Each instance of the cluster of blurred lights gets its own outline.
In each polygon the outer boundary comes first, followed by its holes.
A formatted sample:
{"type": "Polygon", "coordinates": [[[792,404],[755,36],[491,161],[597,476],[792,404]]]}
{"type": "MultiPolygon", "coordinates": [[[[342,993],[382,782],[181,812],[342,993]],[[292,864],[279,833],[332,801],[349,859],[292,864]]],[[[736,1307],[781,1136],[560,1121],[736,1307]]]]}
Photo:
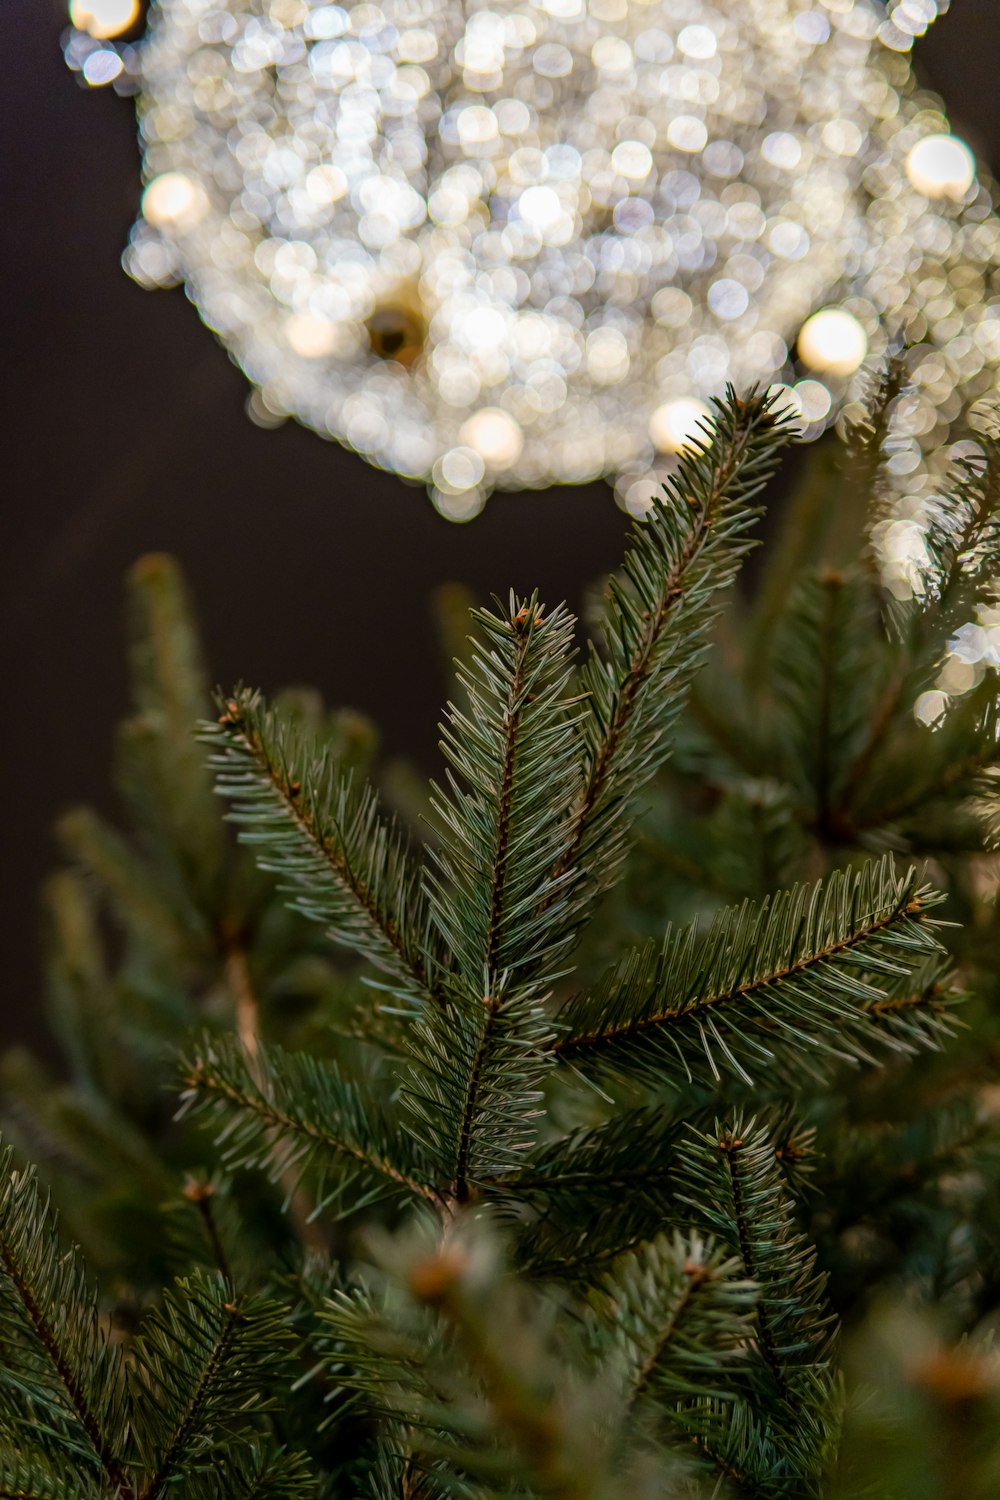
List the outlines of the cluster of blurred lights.
{"type": "Polygon", "coordinates": [[[779,384],[809,440],[857,398],[862,363],[898,335],[911,343],[912,392],[898,405],[891,470],[912,508],[934,487],[933,461],[967,408],[995,390],[1000,359],[1000,222],[971,152],[950,131],[939,102],[914,84],[906,50],[946,6],[946,0],[578,0],[361,0],[156,0],[139,46],[107,41],[135,23],[136,0],[74,0],[66,57],[89,83],[136,89],[147,184],[124,264],[144,286],[186,284],[189,296],[255,385],[249,412],[266,426],[290,415],[404,477],[427,481],[439,510],[457,520],[476,514],[490,490],[614,476],[619,502],[637,515],[726,382],[779,384]]]}

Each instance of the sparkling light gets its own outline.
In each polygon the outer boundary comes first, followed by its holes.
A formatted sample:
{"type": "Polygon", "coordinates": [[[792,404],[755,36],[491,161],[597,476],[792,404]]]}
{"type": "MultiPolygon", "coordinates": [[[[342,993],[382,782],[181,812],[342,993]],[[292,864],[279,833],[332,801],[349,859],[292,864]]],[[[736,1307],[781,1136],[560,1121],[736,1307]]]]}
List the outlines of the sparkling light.
{"type": "Polygon", "coordinates": [[[518,423],[506,412],[499,408],[484,408],[476,413],[463,424],[459,436],[464,444],[476,450],[491,469],[502,472],[517,463],[523,448],[523,433],[518,423]]]}
{"type": "MultiPolygon", "coordinates": [[[[153,0],[146,40],[116,49],[93,29],[131,0],[75,0],[66,60],[88,82],[104,82],[121,59],[112,87],[137,92],[147,191],[123,261],[143,286],[186,285],[189,297],[253,382],[252,419],[271,425],[290,415],[398,474],[427,481],[441,513],[466,520],[496,484],[527,487],[613,475],[619,501],[637,515],[724,384],[782,386],[808,441],[857,401],[865,352],[879,359],[892,339],[905,338],[914,392],[898,403],[889,473],[915,517],[933,492],[933,467],[967,408],[995,393],[1000,362],[1000,231],[989,180],[950,131],[939,101],[916,84],[905,52],[942,10],[945,0],[517,0],[342,0],[153,0]]],[[[899,590],[920,576],[919,558],[893,560],[899,590]]]]}
{"type": "Polygon", "coordinates": [[[975,159],[966,144],[954,136],[943,134],[925,136],[915,144],[908,153],[905,164],[907,176],[914,187],[931,198],[949,197],[957,200],[963,198],[974,182],[976,173],[975,159]]]}
{"type": "Polygon", "coordinates": [[[142,199],[142,212],[147,223],[157,228],[181,232],[192,227],[208,212],[208,199],[201,185],[185,173],[170,171],[153,178],[146,187],[142,199]]]}
{"type": "Polygon", "coordinates": [[[704,436],[700,426],[710,417],[710,409],[705,403],[691,398],[679,398],[668,402],[655,409],[649,420],[649,433],[655,447],[661,452],[680,453],[694,437],[704,436]]]}
{"type": "Polygon", "coordinates": [[[109,39],[119,35],[134,25],[140,16],[140,0],[71,0],[69,8],[70,20],[75,27],[97,39],[109,39]]]}
{"type": "Polygon", "coordinates": [[[799,334],[798,351],[803,362],[811,369],[837,376],[850,376],[863,364],[868,351],[868,338],[860,322],[850,313],[841,308],[824,308],[807,319],[799,334]]]}

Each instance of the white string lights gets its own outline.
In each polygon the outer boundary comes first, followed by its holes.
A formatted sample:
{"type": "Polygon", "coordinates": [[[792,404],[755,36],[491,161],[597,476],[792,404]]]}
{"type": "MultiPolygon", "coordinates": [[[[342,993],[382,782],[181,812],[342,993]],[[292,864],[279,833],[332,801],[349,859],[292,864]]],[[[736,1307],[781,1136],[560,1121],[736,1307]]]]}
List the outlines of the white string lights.
{"type": "MultiPolygon", "coordinates": [[[[429,482],[438,508],[458,520],[476,513],[492,486],[538,486],[611,474],[625,506],[640,512],[652,483],[726,381],[785,383],[808,436],[816,436],[851,399],[857,370],[897,330],[912,342],[913,391],[899,407],[895,472],[914,498],[931,482],[924,455],[941,445],[967,407],[996,390],[1000,355],[1000,231],[989,190],[968,148],[951,134],[938,101],[915,86],[905,51],[946,5],[935,0],[606,0],[397,0],[339,5],[298,0],[157,0],[146,40],[120,56],[136,83],[147,187],[124,263],[146,286],[184,282],[193,301],[255,385],[254,408],[265,421],[288,414],[400,475],[429,482]]],[[[78,69],[112,48],[101,7],[128,11],[128,0],[88,0],[67,55],[78,69]]]]}

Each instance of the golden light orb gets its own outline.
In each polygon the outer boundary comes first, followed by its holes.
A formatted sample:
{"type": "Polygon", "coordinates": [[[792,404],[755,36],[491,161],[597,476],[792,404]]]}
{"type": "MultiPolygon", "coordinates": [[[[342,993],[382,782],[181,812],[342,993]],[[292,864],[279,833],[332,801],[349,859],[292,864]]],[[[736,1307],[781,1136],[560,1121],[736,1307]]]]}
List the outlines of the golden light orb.
{"type": "Polygon", "coordinates": [[[208,208],[207,196],[199,183],[182,172],[169,171],[153,178],[147,186],[142,197],[142,213],[147,222],[155,227],[184,231],[192,227],[202,219],[208,208]]]}
{"type": "Polygon", "coordinates": [[[858,319],[842,308],[830,307],[816,312],[803,324],[798,340],[798,352],[803,362],[813,370],[841,377],[849,376],[861,366],[868,352],[867,334],[858,319]]]}
{"type": "Polygon", "coordinates": [[[935,134],[924,137],[913,146],[906,157],[905,170],[910,183],[919,191],[930,198],[950,198],[957,201],[964,197],[975,180],[976,172],[975,160],[968,146],[958,138],[949,134],[935,134]]]}
{"type": "Polygon", "coordinates": [[[517,421],[500,408],[484,408],[477,412],[464,423],[459,434],[461,443],[479,453],[489,468],[495,471],[501,471],[515,464],[521,455],[524,443],[523,432],[517,421]]]}
{"type": "Polygon", "coordinates": [[[71,0],[69,8],[70,19],[73,25],[96,39],[105,40],[117,36],[131,28],[138,20],[141,8],[138,0],[71,0]]]}
{"type": "Polygon", "coordinates": [[[710,417],[710,410],[706,403],[694,398],[676,398],[661,405],[654,410],[650,418],[649,431],[650,438],[659,451],[669,453],[680,453],[694,440],[703,435],[700,430],[700,424],[710,417]]]}

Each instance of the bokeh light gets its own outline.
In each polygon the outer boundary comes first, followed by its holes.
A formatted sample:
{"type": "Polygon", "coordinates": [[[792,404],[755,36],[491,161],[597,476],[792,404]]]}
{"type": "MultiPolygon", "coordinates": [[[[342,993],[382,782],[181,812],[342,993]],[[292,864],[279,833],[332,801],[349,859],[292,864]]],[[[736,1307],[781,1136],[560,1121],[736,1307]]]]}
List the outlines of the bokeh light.
{"type": "Polygon", "coordinates": [[[852,375],[863,363],[868,351],[868,339],[864,328],[857,318],[847,311],[839,308],[825,308],[808,318],[800,331],[797,349],[802,360],[810,369],[836,376],[852,375]]]}
{"type": "Polygon", "coordinates": [[[679,453],[695,438],[704,437],[703,426],[710,416],[710,409],[706,403],[690,398],[676,398],[655,409],[650,418],[649,425],[650,436],[657,450],[668,453],[679,453]]]}
{"type": "Polygon", "coordinates": [[[139,0],[71,0],[69,11],[71,22],[78,29],[97,39],[110,39],[120,35],[135,25],[139,18],[141,8],[139,0]]]}
{"type": "Polygon", "coordinates": [[[120,71],[95,31],[125,0],[94,0],[65,47],[84,83],[136,91],[147,186],[123,263],[147,287],[185,284],[190,299],[253,382],[252,419],[270,426],[291,416],[406,478],[426,481],[441,513],[467,520],[496,483],[515,488],[612,476],[619,502],[637,515],[724,384],[781,386],[808,441],[843,414],[856,416],[866,354],[877,361],[894,340],[908,343],[913,390],[897,406],[889,475],[912,520],[934,492],[936,455],[947,451],[965,410],[996,392],[1000,355],[1000,232],[990,180],[950,129],[939,101],[914,80],[907,51],[946,6],[937,0],[569,0],[456,1],[154,0],[146,39],[119,46],[120,71]]]}
{"type": "Polygon", "coordinates": [[[905,162],[907,175],[914,188],[932,198],[949,197],[957,200],[964,197],[974,182],[976,173],[975,160],[967,144],[949,134],[936,134],[927,136],[916,142],[909,152],[905,162]]]}

